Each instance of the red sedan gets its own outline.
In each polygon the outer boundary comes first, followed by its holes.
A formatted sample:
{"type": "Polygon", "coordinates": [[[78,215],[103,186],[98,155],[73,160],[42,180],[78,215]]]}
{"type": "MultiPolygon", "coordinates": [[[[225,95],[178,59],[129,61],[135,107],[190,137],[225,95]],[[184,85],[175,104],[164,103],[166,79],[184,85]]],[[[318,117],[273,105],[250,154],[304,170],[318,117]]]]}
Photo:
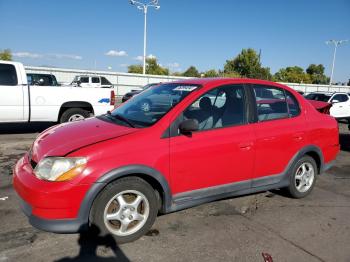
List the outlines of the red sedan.
{"type": "Polygon", "coordinates": [[[14,169],[14,186],[22,201],[22,207],[32,225],[46,231],[65,233],[78,232],[96,224],[103,233],[112,234],[118,243],[133,241],[143,235],[152,226],[158,213],[168,213],[223,198],[280,188],[289,192],[293,198],[302,198],[309,194],[315,185],[317,176],[329,167],[339,151],[338,127],[334,117],[319,112],[297,92],[285,86],[272,82],[248,79],[192,79],[158,85],[148,89],[109,113],[97,117],[71,123],[58,125],[43,132],[36,140],[28,153],[18,161],[14,169]],[[142,106],[145,100],[158,105],[145,110],[142,106]]]}

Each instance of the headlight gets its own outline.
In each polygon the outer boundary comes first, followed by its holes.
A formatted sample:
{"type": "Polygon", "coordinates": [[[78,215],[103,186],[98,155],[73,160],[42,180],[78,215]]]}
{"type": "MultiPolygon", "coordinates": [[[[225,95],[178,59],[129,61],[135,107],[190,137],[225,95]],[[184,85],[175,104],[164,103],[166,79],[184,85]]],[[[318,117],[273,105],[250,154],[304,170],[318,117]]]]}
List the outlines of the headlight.
{"type": "Polygon", "coordinates": [[[35,168],[34,171],[35,176],[40,179],[50,181],[65,181],[70,180],[81,173],[85,167],[87,162],[86,158],[80,157],[70,157],[72,158],[66,157],[48,157],[41,160],[35,168]]]}

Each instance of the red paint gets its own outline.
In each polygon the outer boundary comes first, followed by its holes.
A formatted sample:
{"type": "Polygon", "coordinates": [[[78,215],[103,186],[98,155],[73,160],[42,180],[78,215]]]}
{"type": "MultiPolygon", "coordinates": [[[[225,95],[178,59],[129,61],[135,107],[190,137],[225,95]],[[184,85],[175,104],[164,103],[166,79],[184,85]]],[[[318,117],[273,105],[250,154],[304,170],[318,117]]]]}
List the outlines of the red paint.
{"type": "Polygon", "coordinates": [[[14,170],[14,186],[19,195],[33,208],[33,213],[41,218],[55,219],[76,217],[83,197],[92,184],[100,177],[112,169],[133,164],[146,165],[159,171],[165,178],[170,186],[172,194],[272,175],[280,174],[294,155],[305,145],[315,145],[321,148],[326,163],[334,159],[339,151],[338,131],[337,122],[330,115],[321,114],[306,100],[295,91],[283,85],[270,82],[248,79],[192,79],[181,82],[188,84],[200,84],[204,86],[193,92],[153,126],[143,129],[123,127],[94,118],[54,127],[47,130],[38,137],[32,147],[32,159],[37,162],[47,156],[86,156],[89,162],[82,174],[68,182],[46,182],[36,178],[28,161],[28,154],[19,161],[14,170]],[[160,138],[164,132],[178,115],[194,101],[209,90],[220,85],[234,83],[248,83],[274,86],[289,90],[297,99],[301,108],[301,114],[297,117],[216,129],[193,133],[192,137],[180,136],[169,138],[160,138]]]}

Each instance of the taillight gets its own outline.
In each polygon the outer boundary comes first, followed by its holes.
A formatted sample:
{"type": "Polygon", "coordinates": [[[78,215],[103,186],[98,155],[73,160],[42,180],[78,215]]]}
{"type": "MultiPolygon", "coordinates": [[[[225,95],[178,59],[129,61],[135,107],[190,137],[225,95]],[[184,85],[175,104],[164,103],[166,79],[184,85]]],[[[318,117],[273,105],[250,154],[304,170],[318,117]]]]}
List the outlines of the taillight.
{"type": "Polygon", "coordinates": [[[332,106],[332,104],[328,104],[327,106],[317,108],[318,111],[323,114],[327,114],[330,115],[330,109],[332,106]]]}
{"type": "Polygon", "coordinates": [[[110,105],[113,105],[114,106],[116,101],[115,97],[115,93],[114,90],[112,90],[110,96],[110,105]]]}

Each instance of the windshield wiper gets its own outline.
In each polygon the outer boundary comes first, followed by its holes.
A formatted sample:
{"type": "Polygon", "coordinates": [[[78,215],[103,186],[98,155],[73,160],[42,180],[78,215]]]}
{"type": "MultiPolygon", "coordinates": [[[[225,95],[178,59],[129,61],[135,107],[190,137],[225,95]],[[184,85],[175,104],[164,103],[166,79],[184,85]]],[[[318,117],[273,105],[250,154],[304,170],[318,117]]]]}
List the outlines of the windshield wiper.
{"type": "Polygon", "coordinates": [[[135,125],[129,120],[121,115],[117,114],[111,114],[110,110],[109,112],[108,110],[107,115],[109,115],[128,124],[130,127],[135,128],[135,125]]]}

